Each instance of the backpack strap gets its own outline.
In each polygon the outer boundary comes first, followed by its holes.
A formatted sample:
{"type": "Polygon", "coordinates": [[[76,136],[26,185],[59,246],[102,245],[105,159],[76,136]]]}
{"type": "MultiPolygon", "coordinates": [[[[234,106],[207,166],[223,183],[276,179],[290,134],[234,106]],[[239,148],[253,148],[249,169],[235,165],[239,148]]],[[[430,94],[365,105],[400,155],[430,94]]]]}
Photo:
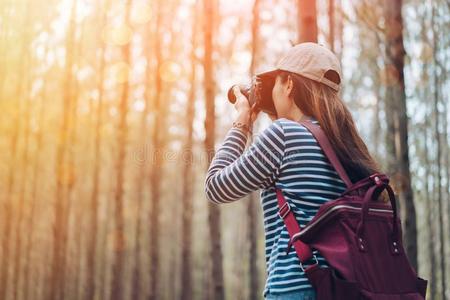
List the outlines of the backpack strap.
{"type": "MultiPolygon", "coordinates": [[[[286,252],[288,254],[291,247],[293,245],[301,263],[303,263],[314,257],[311,248],[300,240],[291,238],[301,231],[301,229],[293,213],[289,204],[285,199],[281,190],[275,187],[279,209],[278,214],[283,220],[287,228],[290,238],[286,252]]],[[[340,162],[327,137],[320,127],[309,120],[299,122],[306,127],[311,132],[318,142],[320,146],[340,177],[344,182],[348,188],[353,185],[345,170],[340,162]]]]}
{"type": "Polygon", "coordinates": [[[320,127],[309,120],[299,122],[303,125],[311,132],[318,142],[320,146],[331,163],[340,177],[344,182],[348,189],[352,184],[352,183],[344,168],[340,162],[328,139],[326,135],[320,127]]]}
{"type": "Polygon", "coordinates": [[[284,222],[287,228],[290,238],[286,252],[287,255],[292,245],[293,245],[299,259],[302,264],[313,257],[312,251],[310,247],[299,239],[293,240],[292,238],[297,233],[301,231],[300,227],[293,213],[289,204],[285,199],[281,190],[275,187],[278,203],[279,209],[278,213],[284,222]]]}

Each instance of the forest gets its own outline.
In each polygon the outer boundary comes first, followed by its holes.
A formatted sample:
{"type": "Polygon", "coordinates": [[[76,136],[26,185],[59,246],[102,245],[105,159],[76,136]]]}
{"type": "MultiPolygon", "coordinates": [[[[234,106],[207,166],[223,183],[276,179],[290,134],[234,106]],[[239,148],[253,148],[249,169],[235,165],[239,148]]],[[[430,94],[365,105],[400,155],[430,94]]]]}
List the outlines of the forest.
{"type": "MultiPolygon", "coordinates": [[[[450,299],[450,2],[446,0],[165,0],[0,0],[0,300],[107,299],[261,299],[267,274],[264,253],[264,226],[259,191],[230,204],[218,205],[207,200],[204,189],[206,172],[215,151],[232,125],[237,112],[227,98],[227,91],[234,84],[248,84],[255,73],[272,68],[287,49],[300,42],[311,41],[324,45],[338,55],[343,71],[341,97],[348,107],[370,152],[390,177],[400,208],[404,246],[411,264],[428,283],[427,299],[450,299]]],[[[253,139],[272,121],[262,112],[254,124],[253,139]]]]}

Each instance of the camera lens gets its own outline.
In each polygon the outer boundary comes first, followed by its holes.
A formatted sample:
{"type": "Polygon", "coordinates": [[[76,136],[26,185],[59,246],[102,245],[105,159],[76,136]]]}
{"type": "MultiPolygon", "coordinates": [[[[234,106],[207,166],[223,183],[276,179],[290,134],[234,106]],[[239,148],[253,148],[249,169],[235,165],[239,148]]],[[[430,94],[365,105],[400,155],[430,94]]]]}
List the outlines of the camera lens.
{"type": "Polygon", "coordinates": [[[251,88],[251,85],[233,85],[228,91],[227,95],[230,102],[234,104],[236,102],[236,98],[233,89],[236,86],[238,86],[241,92],[247,99],[248,101],[249,97],[251,88]]]}
{"type": "Polygon", "coordinates": [[[251,107],[257,107],[258,109],[270,114],[276,115],[276,109],[275,109],[272,97],[272,91],[275,81],[275,77],[260,78],[256,76],[252,78],[252,84],[246,85],[239,84],[237,85],[233,85],[228,91],[227,95],[229,102],[234,103],[236,102],[236,98],[233,89],[236,86],[238,86],[241,92],[247,99],[251,107]]]}

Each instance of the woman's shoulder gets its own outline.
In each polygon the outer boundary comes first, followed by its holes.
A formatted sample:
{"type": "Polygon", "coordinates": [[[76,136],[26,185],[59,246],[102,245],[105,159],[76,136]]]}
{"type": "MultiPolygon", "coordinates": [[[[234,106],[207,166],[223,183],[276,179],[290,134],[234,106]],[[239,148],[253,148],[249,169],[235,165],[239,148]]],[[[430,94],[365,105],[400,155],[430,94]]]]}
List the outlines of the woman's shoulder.
{"type": "MultiPolygon", "coordinates": [[[[280,141],[289,140],[293,138],[310,138],[312,134],[305,126],[298,122],[285,118],[278,118],[271,123],[266,129],[261,132],[260,138],[267,139],[267,138],[272,139],[276,139],[280,141]]],[[[312,119],[312,122],[319,125],[315,119],[312,119]]]]}
{"type": "MultiPolygon", "coordinates": [[[[276,120],[272,123],[277,123],[278,126],[282,128],[285,133],[288,132],[297,132],[299,131],[309,133],[309,131],[305,126],[298,122],[285,118],[280,118],[276,120]]],[[[312,119],[312,123],[319,125],[318,121],[314,119],[312,119]]]]}

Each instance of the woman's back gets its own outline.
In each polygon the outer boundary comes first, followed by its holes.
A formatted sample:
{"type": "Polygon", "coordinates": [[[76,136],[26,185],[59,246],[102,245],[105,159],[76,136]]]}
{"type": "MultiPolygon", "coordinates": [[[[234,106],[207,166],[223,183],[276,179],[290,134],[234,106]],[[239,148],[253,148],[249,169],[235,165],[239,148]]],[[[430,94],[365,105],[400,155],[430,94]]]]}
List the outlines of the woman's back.
{"type": "MultiPolygon", "coordinates": [[[[322,204],[339,196],[346,188],[345,183],[341,180],[328,160],[313,135],[303,125],[287,119],[279,119],[280,124],[283,128],[285,148],[279,176],[275,183],[282,191],[301,227],[305,226],[314,216],[322,204]]],[[[264,217],[266,265],[268,275],[264,295],[268,292],[275,294],[284,293],[289,291],[312,288],[300,267],[300,262],[293,247],[287,256],[285,251],[289,240],[289,234],[283,221],[278,215],[278,205],[274,188],[261,190],[261,201],[264,217]]],[[[315,252],[320,264],[326,265],[325,259],[315,252]]],[[[320,126],[319,122],[313,118],[312,122],[320,126]]]]}
{"type": "MultiPolygon", "coordinates": [[[[339,177],[321,149],[318,143],[311,133],[302,125],[285,118],[281,118],[272,123],[256,140],[247,151],[243,153],[247,139],[245,134],[240,133],[238,129],[231,129],[222,145],[217,151],[209,169],[206,179],[206,192],[209,199],[217,203],[224,203],[237,200],[252,190],[261,188],[261,203],[263,211],[265,236],[265,252],[267,276],[265,288],[263,293],[264,297],[269,293],[274,295],[299,290],[313,290],[301,268],[298,257],[293,249],[286,255],[289,236],[286,226],[278,214],[278,206],[275,192],[274,184],[283,191],[285,197],[292,209],[297,220],[302,228],[316,213],[320,205],[336,198],[345,190],[345,184],[339,177]]],[[[316,254],[320,264],[326,265],[325,261],[320,255],[316,254]]],[[[313,123],[320,125],[316,118],[311,118],[313,123]]]]}

